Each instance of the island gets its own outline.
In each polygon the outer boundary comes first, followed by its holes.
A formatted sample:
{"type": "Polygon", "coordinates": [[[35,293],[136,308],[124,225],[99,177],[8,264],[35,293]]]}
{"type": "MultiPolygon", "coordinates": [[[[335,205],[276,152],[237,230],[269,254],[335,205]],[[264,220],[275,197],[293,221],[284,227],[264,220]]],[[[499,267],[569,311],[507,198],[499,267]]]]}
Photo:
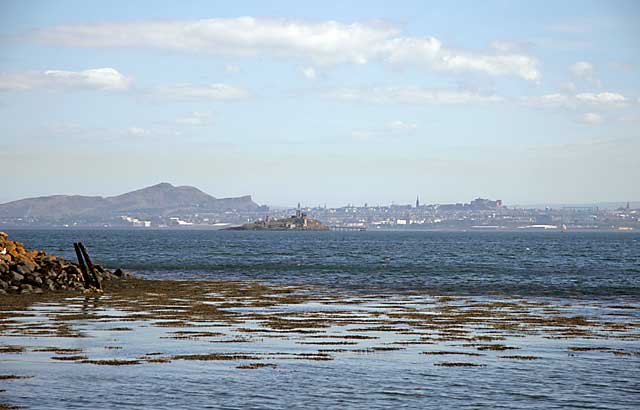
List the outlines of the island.
{"type": "Polygon", "coordinates": [[[275,219],[270,219],[268,215],[264,220],[258,220],[252,223],[226,228],[228,230],[280,230],[300,230],[323,231],[329,230],[330,228],[319,221],[308,217],[306,213],[297,210],[295,214],[287,218],[275,219]]]}

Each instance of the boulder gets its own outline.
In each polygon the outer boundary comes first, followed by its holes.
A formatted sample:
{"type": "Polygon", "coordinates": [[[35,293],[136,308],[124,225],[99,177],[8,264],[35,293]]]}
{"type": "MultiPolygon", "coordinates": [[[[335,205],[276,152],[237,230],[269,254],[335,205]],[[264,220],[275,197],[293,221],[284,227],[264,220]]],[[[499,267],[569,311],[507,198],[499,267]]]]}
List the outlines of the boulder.
{"type": "Polygon", "coordinates": [[[16,263],[19,264],[25,265],[29,270],[33,271],[37,270],[38,266],[34,261],[32,257],[31,257],[25,253],[16,257],[16,263]]]}
{"type": "Polygon", "coordinates": [[[33,290],[33,286],[24,283],[20,285],[20,289],[22,290],[26,290],[30,292],[33,290]]]}
{"type": "Polygon", "coordinates": [[[72,275],[76,275],[81,276],[82,274],[81,270],[76,266],[72,265],[67,265],[64,269],[65,275],[66,277],[66,274],[72,275]]]}
{"type": "Polygon", "coordinates": [[[30,267],[23,263],[21,263],[15,266],[15,271],[22,275],[27,275],[33,272],[34,270],[30,268],[30,267]]]}
{"type": "Polygon", "coordinates": [[[23,275],[17,272],[11,272],[10,275],[11,280],[9,281],[14,285],[18,285],[23,281],[24,277],[23,275]]]}
{"type": "Polygon", "coordinates": [[[1,274],[5,273],[9,271],[9,264],[2,260],[0,260],[0,274],[1,274]]]}
{"type": "Polygon", "coordinates": [[[33,274],[28,274],[30,275],[26,275],[25,278],[26,283],[28,283],[35,286],[41,286],[43,283],[42,279],[40,277],[33,274]]]}

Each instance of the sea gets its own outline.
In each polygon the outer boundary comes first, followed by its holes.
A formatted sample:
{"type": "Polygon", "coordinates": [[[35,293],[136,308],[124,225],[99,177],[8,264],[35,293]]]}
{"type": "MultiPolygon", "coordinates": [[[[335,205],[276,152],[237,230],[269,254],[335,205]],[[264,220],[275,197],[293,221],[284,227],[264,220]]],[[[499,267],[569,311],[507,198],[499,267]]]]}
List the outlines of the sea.
{"type": "Polygon", "coordinates": [[[488,295],[503,294],[508,295],[593,298],[640,297],[640,233],[584,232],[404,232],[400,231],[370,232],[322,232],[162,230],[68,230],[9,230],[10,238],[23,242],[29,249],[40,249],[75,261],[73,243],[79,241],[84,243],[95,262],[110,268],[120,267],[142,277],[156,279],[254,280],[277,284],[310,284],[357,291],[372,289],[392,291],[426,290],[446,294],[488,295]]]}
{"type": "MultiPolygon", "coordinates": [[[[592,340],[587,337],[547,338],[537,335],[520,335],[504,342],[519,349],[516,354],[537,356],[538,360],[507,360],[490,351],[464,360],[478,363],[478,367],[440,367],[441,357],[427,356],[412,348],[373,354],[335,353],[335,360],[314,362],[296,361],[278,363],[278,367],[243,371],[225,362],[176,362],[158,365],[98,366],[53,361],[39,353],[0,354],[0,373],[34,376],[23,380],[0,381],[0,402],[37,409],[97,408],[138,409],[327,409],[446,408],[469,409],[640,409],[640,245],[640,234],[631,232],[427,232],[412,231],[320,232],[263,232],[191,230],[8,230],[11,239],[23,242],[28,249],[40,249],[75,261],[73,242],[83,241],[94,262],[110,268],[119,268],[144,278],[154,279],[255,281],[276,286],[298,285],[318,289],[328,295],[382,295],[400,303],[434,296],[485,302],[515,300],[549,304],[573,315],[600,316],[637,324],[630,337],[592,340]]],[[[79,346],[94,356],[115,357],[178,349],[145,323],[133,332],[106,332],[97,323],[78,323],[93,338],[46,340],[0,335],[0,344],[79,346]],[[118,346],[118,350],[103,350],[109,344],[118,346]]],[[[297,336],[276,341],[257,339],[241,346],[244,350],[306,348],[297,336]]],[[[200,352],[237,348],[199,339],[188,346],[200,352]]],[[[374,343],[393,342],[389,333],[382,332],[374,343]]],[[[463,349],[460,344],[445,343],[432,349],[463,349]]],[[[40,312],[60,308],[42,305],[40,312]]]]}

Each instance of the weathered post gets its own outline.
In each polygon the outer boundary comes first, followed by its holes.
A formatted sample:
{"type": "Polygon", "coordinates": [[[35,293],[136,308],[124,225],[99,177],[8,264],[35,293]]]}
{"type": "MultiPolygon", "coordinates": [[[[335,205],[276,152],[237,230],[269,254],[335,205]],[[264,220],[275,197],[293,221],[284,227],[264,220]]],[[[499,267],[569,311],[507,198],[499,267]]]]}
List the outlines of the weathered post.
{"type": "Polygon", "coordinates": [[[93,283],[93,286],[97,289],[101,289],[101,283],[87,251],[83,244],[80,241],[78,244],[84,258],[93,283]]]}
{"type": "Polygon", "coordinates": [[[92,283],[91,279],[88,273],[87,268],[84,262],[83,256],[80,249],[79,244],[80,243],[74,243],[74,248],[75,250],[82,275],[85,289],[89,289],[91,287],[92,283]]]}

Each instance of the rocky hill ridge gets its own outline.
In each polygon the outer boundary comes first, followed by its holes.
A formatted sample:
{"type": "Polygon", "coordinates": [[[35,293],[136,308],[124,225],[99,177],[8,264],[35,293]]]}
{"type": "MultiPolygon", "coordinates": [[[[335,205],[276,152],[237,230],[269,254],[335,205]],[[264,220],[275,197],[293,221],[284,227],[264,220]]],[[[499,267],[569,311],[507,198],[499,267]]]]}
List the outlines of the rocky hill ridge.
{"type": "Polygon", "coordinates": [[[58,195],[30,198],[0,204],[0,218],[35,218],[53,221],[69,218],[78,218],[100,220],[107,219],[121,214],[134,213],[150,216],[165,216],[177,213],[185,213],[192,212],[197,213],[232,210],[255,210],[260,206],[252,201],[251,196],[244,196],[233,198],[215,198],[194,187],[188,186],[174,186],[166,182],[116,196],[109,197],[69,195],[58,195]]]}

